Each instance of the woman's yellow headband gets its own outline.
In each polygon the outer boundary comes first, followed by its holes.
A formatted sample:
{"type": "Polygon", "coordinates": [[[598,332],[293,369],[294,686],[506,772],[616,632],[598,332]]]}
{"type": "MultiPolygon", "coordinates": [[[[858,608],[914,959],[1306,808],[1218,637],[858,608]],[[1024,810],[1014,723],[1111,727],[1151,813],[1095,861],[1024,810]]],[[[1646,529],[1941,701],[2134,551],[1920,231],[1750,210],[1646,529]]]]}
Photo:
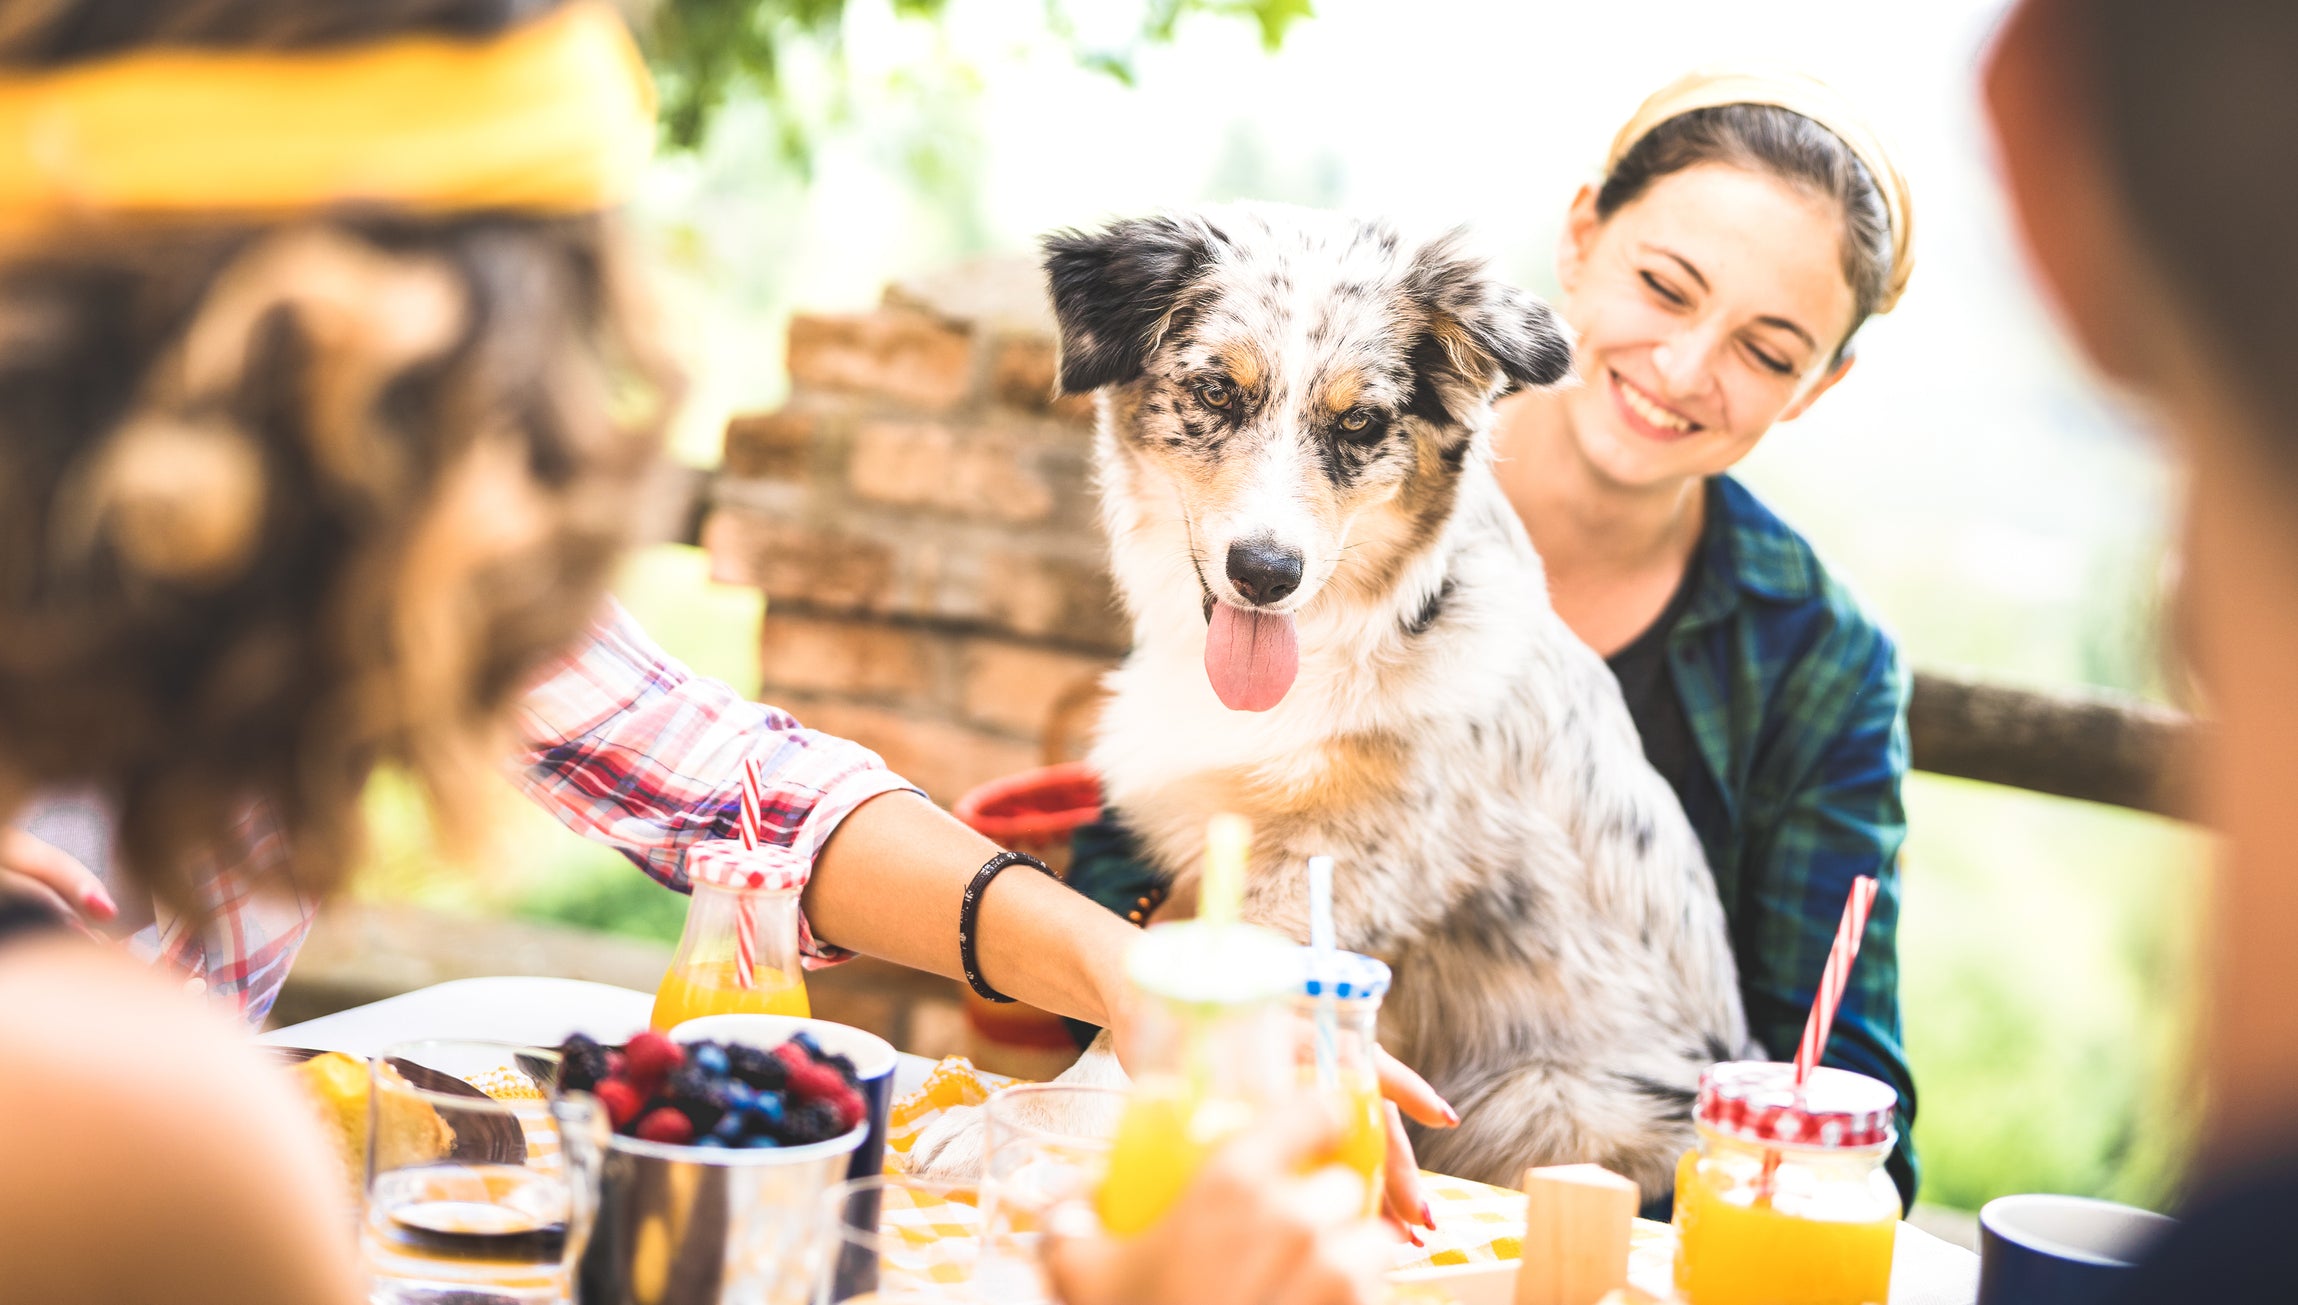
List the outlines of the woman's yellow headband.
{"type": "Polygon", "coordinates": [[[653,148],[655,99],[646,69],[619,14],[600,0],[577,0],[544,17],[482,42],[418,35],[358,47],[290,52],[147,50],[28,76],[0,78],[0,230],[43,230],[93,215],[274,217],[346,203],[371,202],[427,213],[497,209],[556,215],[598,211],[626,199],[653,148]]]}
{"type": "Polygon", "coordinates": [[[1608,176],[1635,144],[1664,122],[1701,109],[1743,104],[1776,107],[1809,119],[1839,138],[1873,177],[1886,209],[1892,241],[1892,264],[1886,288],[1874,311],[1888,313],[1903,293],[1913,269],[1911,194],[1907,183],[1876,132],[1845,98],[1821,81],[1799,73],[1752,68],[1710,68],[1690,73],[1648,97],[1614,139],[1603,170],[1608,176]]]}

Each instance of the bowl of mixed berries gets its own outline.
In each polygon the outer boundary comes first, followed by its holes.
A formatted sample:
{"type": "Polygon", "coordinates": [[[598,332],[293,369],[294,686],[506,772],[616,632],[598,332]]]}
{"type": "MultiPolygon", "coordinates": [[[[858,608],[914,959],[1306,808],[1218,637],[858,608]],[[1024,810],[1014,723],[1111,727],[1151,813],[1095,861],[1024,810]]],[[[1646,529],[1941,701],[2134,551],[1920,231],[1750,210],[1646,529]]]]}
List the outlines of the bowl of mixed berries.
{"type": "Polygon", "coordinates": [[[650,1030],[634,1037],[622,1048],[610,1048],[578,1033],[561,1045],[560,1090],[591,1092],[606,1110],[615,1136],[667,1146],[752,1150],[776,1150],[830,1143],[855,1130],[867,1112],[851,1060],[824,1051],[812,1036],[802,1030],[774,1049],[710,1041],[681,1044],[650,1030]]]}
{"type": "Polygon", "coordinates": [[[804,1031],[771,1048],[716,1041],[677,1042],[647,1031],[614,1048],[577,1033],[559,1046],[559,1088],[594,1096],[613,1133],[606,1139],[598,1215],[582,1269],[584,1302],[767,1300],[790,1282],[803,1280],[822,1193],[845,1177],[849,1158],[869,1132],[868,1111],[849,1060],[826,1052],[804,1031]]]}

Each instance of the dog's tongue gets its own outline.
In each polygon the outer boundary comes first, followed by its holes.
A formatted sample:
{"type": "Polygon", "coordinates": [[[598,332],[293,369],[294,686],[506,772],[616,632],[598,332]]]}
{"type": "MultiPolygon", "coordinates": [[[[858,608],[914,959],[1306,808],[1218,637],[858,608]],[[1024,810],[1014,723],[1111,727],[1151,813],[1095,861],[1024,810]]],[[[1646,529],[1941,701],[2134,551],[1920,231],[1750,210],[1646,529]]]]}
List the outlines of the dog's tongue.
{"type": "Polygon", "coordinates": [[[1276,706],[1288,692],[1298,672],[1298,648],[1292,615],[1249,611],[1216,601],[1210,617],[1204,665],[1214,691],[1227,708],[1242,711],[1266,711],[1276,706]]]}

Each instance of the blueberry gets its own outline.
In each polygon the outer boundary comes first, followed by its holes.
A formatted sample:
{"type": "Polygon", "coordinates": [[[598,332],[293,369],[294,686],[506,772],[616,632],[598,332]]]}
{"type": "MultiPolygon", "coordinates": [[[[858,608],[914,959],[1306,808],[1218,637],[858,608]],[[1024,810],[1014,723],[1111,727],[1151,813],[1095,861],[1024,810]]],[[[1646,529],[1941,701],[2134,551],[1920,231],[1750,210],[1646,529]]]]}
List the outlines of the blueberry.
{"type": "Polygon", "coordinates": [[[711,1135],[727,1142],[738,1141],[743,1135],[746,1128],[746,1120],[744,1114],[729,1112],[720,1118],[711,1131],[711,1135]]]}
{"type": "Polygon", "coordinates": [[[778,1124],[785,1118],[786,1106],[784,1097],[778,1093],[759,1093],[746,1108],[745,1113],[770,1125],[778,1124]]]}
{"type": "Polygon", "coordinates": [[[723,1139],[715,1133],[701,1135],[693,1141],[693,1146],[723,1149],[727,1148],[729,1144],[727,1140],[723,1139]]]}
{"type": "Polygon", "coordinates": [[[729,1079],[718,1085],[718,1091],[722,1094],[727,1110],[737,1110],[748,1108],[758,1097],[758,1091],[738,1079],[729,1079]]]}
{"type": "Polygon", "coordinates": [[[811,1033],[806,1031],[800,1031],[792,1035],[789,1040],[798,1045],[807,1052],[809,1056],[817,1060],[822,1059],[823,1053],[818,1043],[811,1033]]]}
{"type": "Polygon", "coordinates": [[[778,1147],[780,1143],[771,1135],[759,1134],[746,1139],[742,1145],[747,1149],[765,1149],[778,1147]]]}
{"type": "Polygon", "coordinates": [[[729,1059],[725,1049],[716,1044],[707,1042],[696,1045],[691,1051],[688,1062],[713,1077],[722,1077],[729,1073],[730,1067],[729,1059]]]}

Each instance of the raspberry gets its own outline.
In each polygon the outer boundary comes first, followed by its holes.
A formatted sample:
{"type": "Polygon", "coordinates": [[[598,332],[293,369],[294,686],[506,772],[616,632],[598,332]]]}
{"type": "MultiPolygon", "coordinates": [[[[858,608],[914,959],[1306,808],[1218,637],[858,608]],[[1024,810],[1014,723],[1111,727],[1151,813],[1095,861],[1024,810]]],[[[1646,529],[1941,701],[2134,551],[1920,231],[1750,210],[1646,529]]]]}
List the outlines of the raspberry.
{"type": "Polygon", "coordinates": [[[621,1131],[637,1116],[644,1100],[638,1090],[626,1081],[619,1079],[610,1079],[596,1085],[595,1094],[608,1111],[614,1130],[621,1131]]]}
{"type": "Polygon", "coordinates": [[[861,1121],[866,1109],[864,1101],[860,1094],[848,1088],[824,1099],[835,1110],[840,1134],[852,1129],[861,1121]]]}
{"type": "Polygon", "coordinates": [[[652,1111],[640,1120],[635,1131],[639,1138],[652,1142],[673,1145],[687,1145],[695,1138],[693,1125],[686,1115],[673,1108],[661,1107],[652,1111]]]}
{"type": "Polygon", "coordinates": [[[789,1076],[788,1091],[793,1097],[806,1100],[826,1100],[851,1090],[837,1073],[827,1066],[810,1063],[800,1067],[794,1067],[789,1076]]]}
{"type": "Polygon", "coordinates": [[[791,1072],[813,1064],[812,1059],[801,1044],[794,1040],[776,1048],[774,1053],[791,1072]]]}
{"type": "Polygon", "coordinates": [[[624,1051],[631,1077],[639,1082],[658,1082],[684,1062],[684,1050],[660,1033],[649,1030],[633,1037],[624,1051]]]}

